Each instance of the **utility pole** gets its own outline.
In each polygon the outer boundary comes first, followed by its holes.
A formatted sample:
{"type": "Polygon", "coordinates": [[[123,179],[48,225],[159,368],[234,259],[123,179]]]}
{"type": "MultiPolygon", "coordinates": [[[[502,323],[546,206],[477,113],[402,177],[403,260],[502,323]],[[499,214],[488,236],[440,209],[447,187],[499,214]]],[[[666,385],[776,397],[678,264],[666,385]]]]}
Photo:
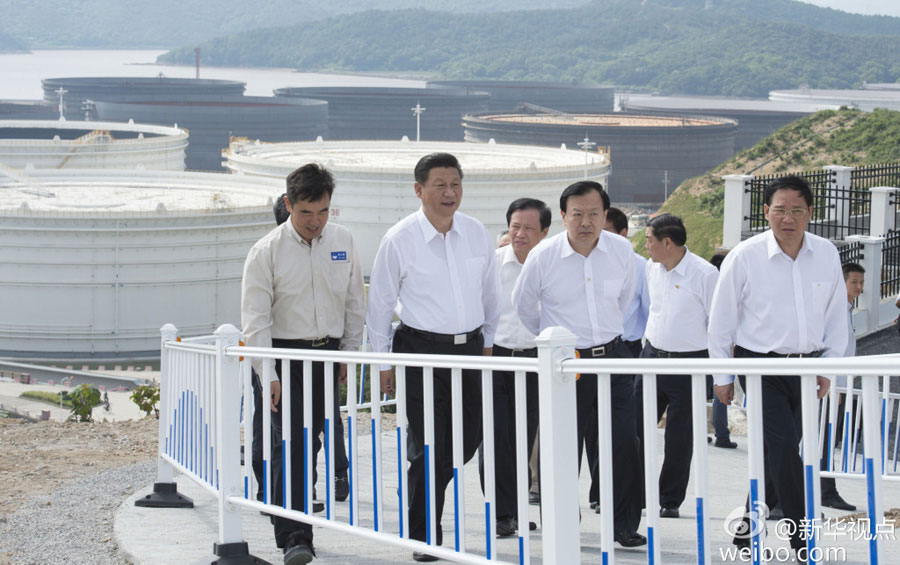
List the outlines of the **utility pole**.
{"type": "Polygon", "coordinates": [[[59,117],[59,121],[65,121],[64,112],[64,97],[68,91],[61,87],[54,92],[58,95],[59,101],[58,105],[59,117]]]}
{"type": "Polygon", "coordinates": [[[410,108],[416,117],[416,125],[417,129],[416,136],[416,141],[419,142],[420,140],[420,123],[421,115],[426,109],[425,107],[421,107],[420,103],[417,100],[417,104],[414,108],[410,108]]]}
{"type": "Polygon", "coordinates": [[[576,145],[582,148],[584,152],[585,159],[584,168],[584,178],[586,179],[588,175],[587,173],[588,169],[588,153],[589,149],[597,145],[595,142],[591,142],[588,137],[586,132],[586,135],[583,141],[577,143],[576,145]]]}
{"type": "Polygon", "coordinates": [[[198,47],[194,48],[195,56],[195,78],[198,79],[200,78],[200,55],[201,49],[198,47]]]}
{"type": "Polygon", "coordinates": [[[668,172],[666,169],[664,172],[664,201],[667,200],[668,196],[668,172]]]}

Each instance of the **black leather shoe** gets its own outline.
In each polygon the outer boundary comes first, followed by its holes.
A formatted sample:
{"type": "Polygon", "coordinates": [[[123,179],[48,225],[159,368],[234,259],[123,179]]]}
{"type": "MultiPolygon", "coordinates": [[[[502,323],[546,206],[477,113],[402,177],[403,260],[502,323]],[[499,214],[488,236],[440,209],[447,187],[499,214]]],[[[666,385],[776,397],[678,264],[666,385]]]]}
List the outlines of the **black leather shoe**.
{"type": "Polygon", "coordinates": [[[836,491],[832,494],[822,497],[822,506],[847,511],[856,511],[856,506],[846,502],[836,491]]]}
{"type": "Polygon", "coordinates": [[[413,552],[413,560],[417,562],[432,562],[437,561],[440,559],[437,557],[429,554],[418,552],[413,552]]]}
{"type": "Polygon", "coordinates": [[[716,439],[713,445],[716,447],[723,448],[733,449],[737,447],[738,443],[728,440],[716,439]]]}
{"type": "Polygon", "coordinates": [[[589,505],[592,510],[595,510],[599,505],[600,504],[596,501],[590,501],[590,503],[589,505]]]}
{"type": "Polygon", "coordinates": [[[349,493],[349,482],[346,474],[341,476],[337,476],[335,479],[335,501],[342,502],[348,499],[349,493]]]}
{"type": "Polygon", "coordinates": [[[658,515],[662,518],[679,518],[680,514],[678,508],[668,507],[661,507],[658,515]]]}
{"type": "Polygon", "coordinates": [[[540,505],[540,495],[539,493],[529,492],[529,504],[534,505],[540,505]]]}
{"type": "Polygon", "coordinates": [[[312,543],[308,541],[296,539],[298,540],[291,540],[291,543],[284,548],[284,565],[304,565],[311,562],[315,554],[312,543]]]}
{"type": "Polygon", "coordinates": [[[517,521],[513,518],[503,518],[497,520],[496,527],[496,533],[498,537],[506,537],[515,536],[517,529],[517,521]]]}
{"type": "Polygon", "coordinates": [[[537,529],[537,525],[535,522],[531,521],[529,523],[529,531],[534,531],[537,529]]]}
{"type": "Polygon", "coordinates": [[[619,531],[614,534],[615,541],[624,547],[635,547],[642,546],[647,544],[647,538],[644,536],[636,532],[619,531]]]}

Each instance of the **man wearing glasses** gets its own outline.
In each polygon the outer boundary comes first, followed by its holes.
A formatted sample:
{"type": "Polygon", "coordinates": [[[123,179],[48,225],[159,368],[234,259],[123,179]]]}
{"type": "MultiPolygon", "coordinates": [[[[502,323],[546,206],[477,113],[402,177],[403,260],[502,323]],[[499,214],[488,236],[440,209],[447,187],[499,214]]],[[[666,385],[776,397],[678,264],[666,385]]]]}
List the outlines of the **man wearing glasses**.
{"type": "MultiPolygon", "coordinates": [[[[729,358],[734,343],[734,357],[842,357],[848,340],[846,317],[846,291],[837,249],[830,241],[806,232],[812,211],[813,195],[807,181],[794,175],[772,180],[764,192],[764,212],[771,229],[741,242],[726,256],[712,301],[708,333],[709,354],[713,358],[729,358]]],[[[786,519],[795,523],[790,542],[795,551],[806,546],[799,526],[804,516],[804,478],[799,450],[801,397],[800,379],[793,375],[763,375],[762,380],[762,401],[767,505],[771,508],[780,501],[786,519]]],[[[723,404],[730,404],[734,394],[733,376],[715,375],[715,393],[723,404]]],[[[828,392],[830,380],[817,376],[819,399],[828,392]]],[[[749,540],[735,537],[734,544],[748,546],[749,540]]]]}

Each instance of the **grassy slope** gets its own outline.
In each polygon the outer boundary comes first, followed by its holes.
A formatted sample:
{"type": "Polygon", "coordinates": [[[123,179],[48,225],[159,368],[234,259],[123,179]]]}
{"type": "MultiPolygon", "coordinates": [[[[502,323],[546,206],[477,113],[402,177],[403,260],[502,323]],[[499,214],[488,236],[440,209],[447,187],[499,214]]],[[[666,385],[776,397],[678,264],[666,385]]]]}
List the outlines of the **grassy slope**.
{"type": "MultiPolygon", "coordinates": [[[[672,213],[682,217],[688,232],[688,247],[702,257],[709,258],[721,243],[723,214],[724,182],[721,176],[731,174],[750,174],[761,175],[812,170],[828,165],[858,166],[875,163],[900,161],[900,112],[883,110],[866,113],[855,110],[843,109],[839,111],[823,111],[797,121],[775,132],[755,146],[747,149],[708,173],[683,182],[662,206],[657,213],[672,213]]],[[[643,233],[633,239],[636,251],[645,254],[643,233]]]]}

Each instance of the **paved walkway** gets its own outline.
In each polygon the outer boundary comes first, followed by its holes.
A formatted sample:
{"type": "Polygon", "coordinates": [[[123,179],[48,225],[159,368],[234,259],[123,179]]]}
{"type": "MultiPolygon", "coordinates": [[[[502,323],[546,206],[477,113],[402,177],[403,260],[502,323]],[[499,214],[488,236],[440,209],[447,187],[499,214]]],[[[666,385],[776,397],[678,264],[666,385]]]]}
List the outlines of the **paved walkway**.
{"type": "MultiPolygon", "coordinates": [[[[70,409],[45,402],[18,396],[24,391],[43,391],[50,392],[55,394],[63,390],[71,392],[74,388],[61,385],[33,384],[21,384],[5,379],[0,379],[0,403],[8,409],[14,407],[16,412],[27,411],[31,417],[39,419],[43,411],[50,410],[50,419],[57,421],[65,421],[70,413],[70,409]]],[[[93,411],[93,416],[96,421],[108,420],[113,421],[140,419],[144,415],[130,398],[130,392],[117,392],[109,391],[110,410],[106,411],[102,405],[95,407],[93,411]]]]}
{"type": "MultiPolygon", "coordinates": [[[[150,485],[124,502],[117,512],[115,520],[116,541],[135,564],[190,563],[210,555],[217,533],[217,512],[215,498],[183,476],[178,476],[178,490],[194,499],[195,508],[190,510],[137,508],[133,504],[135,499],[150,492],[150,485]]],[[[747,490],[746,438],[737,436],[739,447],[735,450],[708,447],[710,471],[710,529],[712,563],[742,562],[724,559],[719,551],[732,547],[723,526],[726,516],[744,503],[747,490]]],[[[318,563],[387,564],[411,562],[411,552],[324,528],[315,528],[318,563]]],[[[661,545],[663,563],[696,563],[694,552],[696,535],[691,484],[679,519],[663,520],[657,535],[661,545]]],[[[465,469],[467,545],[473,551],[484,553],[483,499],[479,487],[477,468],[474,459],[465,469]]],[[[253,555],[279,565],[283,556],[276,548],[269,520],[255,512],[244,510],[242,516],[243,533],[253,555]]],[[[393,494],[397,483],[396,440],[392,432],[383,435],[385,514],[384,530],[397,534],[397,499],[393,494]]],[[[582,563],[600,563],[600,518],[587,507],[588,477],[583,472],[580,481],[582,508],[582,563]]],[[[867,543],[854,538],[852,531],[822,541],[825,547],[845,548],[847,555],[835,557],[831,563],[868,563],[867,543]]],[[[370,462],[371,442],[360,436],[361,498],[371,500],[371,469],[364,464],[370,462]]],[[[861,480],[840,479],[837,486],[845,499],[860,506],[865,502],[864,484],[861,480]]],[[[647,563],[647,548],[625,549],[616,545],[615,558],[618,563],[647,563]]],[[[499,560],[518,563],[517,541],[511,538],[495,540],[499,560]]],[[[883,497],[886,507],[900,507],[900,482],[884,483],[883,497]]],[[[900,563],[900,541],[887,541],[882,543],[882,563],[900,563]]],[[[539,526],[530,541],[532,563],[541,563],[541,530],[539,526]]],[[[444,533],[451,533],[453,525],[452,485],[443,520],[444,533]]],[[[336,520],[347,523],[349,510],[347,503],[336,503],[336,520]]],[[[364,525],[371,527],[372,505],[359,504],[364,525]]],[[[538,506],[530,506],[531,519],[540,523],[538,506]]],[[[824,508],[826,517],[837,517],[843,513],[824,508]]],[[[787,547],[786,542],[769,539],[773,547],[787,547]]],[[[646,534],[646,521],[639,530],[646,534]]]]}

